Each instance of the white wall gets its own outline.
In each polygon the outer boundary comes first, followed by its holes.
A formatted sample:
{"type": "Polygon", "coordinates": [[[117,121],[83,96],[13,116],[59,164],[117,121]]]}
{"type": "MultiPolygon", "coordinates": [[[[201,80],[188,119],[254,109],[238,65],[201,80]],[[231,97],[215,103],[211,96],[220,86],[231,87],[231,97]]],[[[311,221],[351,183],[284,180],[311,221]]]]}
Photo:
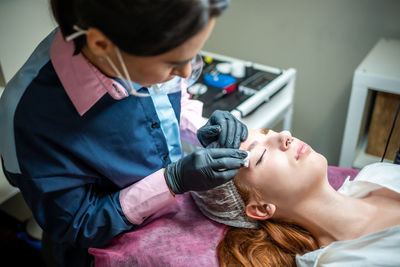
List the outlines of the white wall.
{"type": "Polygon", "coordinates": [[[296,86],[292,133],[307,142],[317,151],[325,155],[330,165],[337,165],[340,151],[350,93],[353,71],[381,36],[400,39],[400,1],[394,0],[232,0],[227,12],[218,19],[216,27],[204,49],[210,51],[282,68],[295,67],[298,71],[296,86]]]}
{"type": "Polygon", "coordinates": [[[51,32],[56,26],[51,15],[48,0],[0,0],[0,62],[6,82],[10,80],[17,70],[22,66],[34,49],[45,36],[51,32]]]}

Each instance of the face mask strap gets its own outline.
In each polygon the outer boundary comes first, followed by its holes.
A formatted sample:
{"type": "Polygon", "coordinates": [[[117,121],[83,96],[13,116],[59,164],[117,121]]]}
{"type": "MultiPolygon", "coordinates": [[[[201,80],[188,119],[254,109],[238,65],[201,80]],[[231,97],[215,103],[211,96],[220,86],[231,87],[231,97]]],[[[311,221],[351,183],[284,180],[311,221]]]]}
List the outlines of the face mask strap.
{"type": "MultiPolygon", "coordinates": [[[[136,91],[133,87],[133,86],[130,81],[132,81],[130,76],[123,59],[121,55],[120,51],[116,46],[115,48],[115,52],[116,50],[117,57],[119,61],[125,76],[128,79],[124,79],[127,80],[129,84],[129,88],[130,92],[132,95],[141,96],[149,96],[148,94],[144,94],[136,92],[136,91]]],[[[109,61],[111,62],[110,58],[109,61]]]]}
{"type": "MultiPolygon", "coordinates": [[[[134,89],[132,84],[131,83],[126,81],[131,81],[130,77],[119,50],[116,46],[115,48],[116,52],[124,73],[127,78],[124,78],[124,77],[112,61],[108,56],[105,57],[108,63],[117,75],[128,89],[129,90],[131,95],[133,95],[141,97],[145,97],[150,96],[147,94],[139,93],[134,89]]],[[[87,30],[83,30],[83,29],[76,25],[74,25],[73,28],[76,32],[66,37],[65,40],[68,42],[73,40],[80,36],[85,35],[87,34],[87,30]]]]}
{"type": "Polygon", "coordinates": [[[120,78],[122,83],[124,83],[124,84],[130,91],[130,93],[132,93],[132,89],[131,88],[125,81],[125,80],[122,75],[119,71],[118,69],[112,61],[107,55],[105,58],[106,59],[108,63],[116,74],[118,78],[120,78]]]}
{"type": "Polygon", "coordinates": [[[105,58],[113,70],[117,75],[118,78],[120,78],[122,83],[127,87],[130,92],[130,94],[135,96],[142,97],[147,97],[150,95],[148,94],[142,93],[138,93],[133,87],[133,86],[130,81],[131,81],[130,76],[128,72],[118,48],[116,46],[115,48],[116,52],[118,60],[119,60],[123,70],[125,77],[124,77],[109,57],[107,55],[105,58]]]}
{"type": "MultiPolygon", "coordinates": [[[[108,56],[104,57],[113,70],[121,80],[123,84],[127,87],[131,94],[140,97],[148,97],[150,94],[142,93],[138,93],[133,87],[130,81],[131,81],[130,76],[118,47],[115,47],[116,54],[122,68],[124,74],[123,76],[116,66],[108,56]]],[[[73,28],[76,32],[66,37],[65,36],[65,40],[69,42],[83,35],[87,35],[87,31],[74,24],[73,28]]],[[[194,73],[192,72],[189,79],[181,79],[187,83],[187,86],[190,86],[194,79],[192,77],[194,73]]],[[[161,89],[157,83],[151,86],[154,89],[155,93],[160,93],[161,89]]],[[[196,57],[201,57],[197,54],[194,60],[194,65],[192,62],[192,70],[196,66],[196,57]]],[[[200,73],[202,68],[202,64],[200,67],[200,73]]],[[[200,75],[196,75],[196,79],[200,75]]]]}
{"type": "Polygon", "coordinates": [[[83,30],[83,29],[76,25],[75,26],[74,24],[73,29],[77,31],[76,32],[66,37],[65,40],[68,42],[73,40],[80,36],[85,35],[87,34],[87,30],[83,30]]]}

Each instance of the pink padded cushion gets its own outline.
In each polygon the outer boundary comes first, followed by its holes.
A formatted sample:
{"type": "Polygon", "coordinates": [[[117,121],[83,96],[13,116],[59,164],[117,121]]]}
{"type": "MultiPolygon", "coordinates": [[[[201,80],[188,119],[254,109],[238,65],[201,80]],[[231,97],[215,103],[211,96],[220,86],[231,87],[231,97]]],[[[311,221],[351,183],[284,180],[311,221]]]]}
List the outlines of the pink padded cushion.
{"type": "MultiPolygon", "coordinates": [[[[95,263],[96,267],[111,266],[177,266],[218,266],[216,254],[216,247],[223,234],[225,227],[224,225],[211,221],[202,215],[195,205],[189,193],[177,196],[178,205],[164,210],[157,213],[150,218],[139,228],[134,231],[125,233],[116,237],[102,248],[90,248],[89,251],[95,258],[95,263]]],[[[331,185],[337,190],[348,176],[354,178],[358,172],[358,170],[329,166],[328,171],[328,178],[331,185]]]]}
{"type": "Polygon", "coordinates": [[[355,176],[360,172],[356,169],[344,168],[333,166],[329,166],[328,169],[328,179],[331,186],[336,190],[338,190],[344,182],[348,176],[350,176],[350,180],[353,180],[355,176]]]}

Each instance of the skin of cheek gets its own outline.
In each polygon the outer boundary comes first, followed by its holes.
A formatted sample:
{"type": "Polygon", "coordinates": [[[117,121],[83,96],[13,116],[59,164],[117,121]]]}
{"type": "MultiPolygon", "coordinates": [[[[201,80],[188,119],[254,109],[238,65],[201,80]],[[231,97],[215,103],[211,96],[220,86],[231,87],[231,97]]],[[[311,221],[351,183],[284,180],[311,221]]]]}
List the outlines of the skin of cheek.
{"type": "Polygon", "coordinates": [[[270,154],[264,163],[255,170],[255,175],[253,175],[253,180],[255,187],[259,188],[263,196],[270,198],[270,201],[282,199],[280,198],[284,195],[286,195],[291,192],[292,182],[290,178],[293,174],[292,169],[286,158],[280,157],[276,155],[270,154]]]}
{"type": "Polygon", "coordinates": [[[312,196],[314,191],[319,191],[320,185],[324,183],[326,178],[327,168],[327,162],[325,158],[320,154],[316,153],[313,151],[304,162],[300,162],[298,167],[290,173],[284,174],[287,176],[285,184],[281,186],[286,189],[281,189],[287,198],[286,200],[289,205],[298,203],[302,200],[309,198],[310,194],[312,196]]]}
{"type": "Polygon", "coordinates": [[[239,182],[240,184],[245,185],[246,188],[250,189],[250,195],[255,198],[258,199],[258,197],[255,193],[260,191],[256,186],[255,180],[256,180],[257,175],[248,168],[241,168],[236,176],[235,175],[235,180],[239,182]]]}
{"type": "Polygon", "coordinates": [[[264,201],[272,203],[282,207],[288,205],[292,205],[308,196],[313,189],[323,180],[327,166],[326,159],[321,155],[315,152],[310,154],[306,161],[298,163],[299,162],[290,162],[287,157],[282,157],[282,155],[268,155],[267,161],[252,170],[244,171],[242,173],[242,177],[245,177],[245,181],[253,188],[258,188],[264,201]]]}

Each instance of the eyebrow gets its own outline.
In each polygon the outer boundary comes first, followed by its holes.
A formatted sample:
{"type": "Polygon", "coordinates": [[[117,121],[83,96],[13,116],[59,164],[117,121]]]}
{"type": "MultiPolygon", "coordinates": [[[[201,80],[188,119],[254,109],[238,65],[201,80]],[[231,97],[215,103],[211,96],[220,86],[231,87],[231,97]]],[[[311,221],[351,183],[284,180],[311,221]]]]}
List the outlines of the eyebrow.
{"type": "MultiPolygon", "coordinates": [[[[256,145],[260,143],[256,140],[254,141],[248,146],[247,150],[250,151],[255,148],[256,145]]],[[[256,166],[261,162],[266,151],[266,149],[265,149],[261,156],[255,165],[256,166]]],[[[267,129],[262,129],[261,132],[262,134],[267,135],[270,130],[269,128],[265,128],[267,129]]]]}

